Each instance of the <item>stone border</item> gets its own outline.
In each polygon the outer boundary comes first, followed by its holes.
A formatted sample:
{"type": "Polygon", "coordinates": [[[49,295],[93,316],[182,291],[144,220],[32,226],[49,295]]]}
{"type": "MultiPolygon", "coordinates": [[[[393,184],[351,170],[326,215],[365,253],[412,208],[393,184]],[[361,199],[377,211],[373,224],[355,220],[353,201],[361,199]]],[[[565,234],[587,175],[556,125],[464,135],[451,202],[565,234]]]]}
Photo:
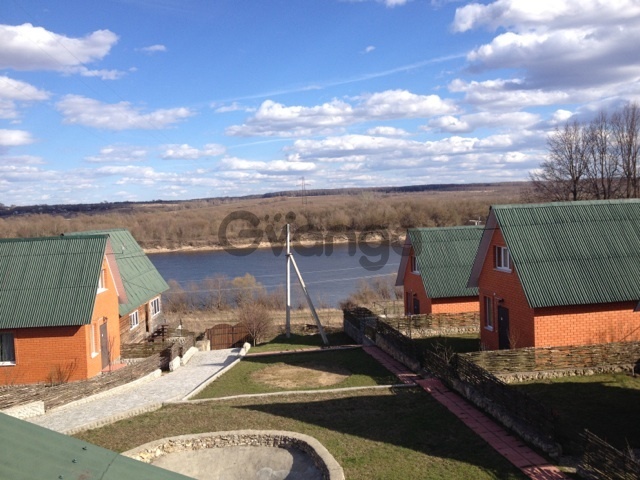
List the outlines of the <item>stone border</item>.
{"type": "Polygon", "coordinates": [[[188,400],[196,395],[206,388],[207,386],[221,376],[232,368],[246,356],[251,347],[250,343],[245,343],[239,353],[238,357],[231,363],[222,369],[217,373],[203,382],[197,387],[188,394],[181,399],[184,401],[188,400]]]}
{"type": "Polygon", "coordinates": [[[294,432],[270,430],[239,430],[237,431],[214,432],[199,434],[170,437],[147,443],[123,453],[122,455],[147,463],[152,463],[152,461],[167,454],[185,451],[195,451],[208,448],[221,448],[235,446],[262,446],[278,448],[294,448],[308,455],[320,470],[324,480],[344,480],[345,476],[342,468],[328,450],[317,440],[310,436],[294,432]]]}

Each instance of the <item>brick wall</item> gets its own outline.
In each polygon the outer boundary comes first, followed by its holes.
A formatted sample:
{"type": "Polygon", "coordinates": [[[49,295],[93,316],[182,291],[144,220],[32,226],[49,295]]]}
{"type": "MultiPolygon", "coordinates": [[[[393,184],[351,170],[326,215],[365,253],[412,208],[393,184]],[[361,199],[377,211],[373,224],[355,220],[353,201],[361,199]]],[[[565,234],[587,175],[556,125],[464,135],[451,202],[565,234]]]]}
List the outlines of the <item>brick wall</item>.
{"type": "Polygon", "coordinates": [[[479,308],[478,296],[472,296],[470,297],[442,298],[432,300],[432,314],[453,314],[478,312],[479,308]]]}
{"type": "Polygon", "coordinates": [[[513,343],[512,347],[519,348],[527,346],[535,346],[535,337],[533,325],[534,312],[529,306],[515,268],[510,272],[497,271],[494,267],[494,246],[506,246],[500,230],[495,229],[492,240],[479,277],[479,297],[481,342],[485,349],[493,350],[499,348],[498,305],[509,310],[509,319],[510,335],[513,343]],[[492,299],[494,326],[492,331],[486,327],[486,315],[484,309],[484,296],[492,299]]]}
{"type": "Polygon", "coordinates": [[[498,305],[509,310],[509,325],[512,348],[581,345],[640,340],[640,312],[633,312],[637,302],[543,308],[533,309],[529,307],[515,267],[509,272],[498,271],[494,267],[494,246],[506,246],[500,230],[496,229],[479,278],[481,341],[485,348],[492,350],[499,348],[498,305]],[[492,298],[493,305],[494,329],[490,330],[486,328],[486,316],[483,306],[483,297],[492,298]]]}
{"type": "Polygon", "coordinates": [[[640,312],[633,312],[637,302],[622,302],[618,303],[548,308],[535,309],[535,347],[575,345],[582,345],[640,340],[640,312]]]}
{"type": "MultiPolygon", "coordinates": [[[[407,263],[403,279],[404,301],[405,313],[413,314],[413,295],[416,294],[420,304],[420,309],[419,314],[457,313],[478,312],[478,301],[477,297],[457,297],[433,299],[429,298],[425,290],[421,275],[411,272],[411,263],[410,259],[407,263]]],[[[413,247],[410,250],[410,256],[414,255],[413,247]]]]}
{"type": "MultiPolygon", "coordinates": [[[[106,322],[108,335],[113,341],[111,347],[113,360],[120,358],[120,347],[118,325],[118,302],[112,275],[108,273],[105,278],[106,289],[96,294],[91,322],[94,326],[93,332],[90,325],[76,326],[23,328],[14,330],[15,365],[0,365],[0,384],[18,384],[48,382],[58,380],[68,375],[68,381],[84,380],[99,374],[102,368],[102,359],[100,351],[99,325],[106,322]],[[95,336],[97,354],[92,352],[91,343],[92,332],[95,336]]],[[[107,262],[103,261],[103,267],[109,272],[107,262]]]]}

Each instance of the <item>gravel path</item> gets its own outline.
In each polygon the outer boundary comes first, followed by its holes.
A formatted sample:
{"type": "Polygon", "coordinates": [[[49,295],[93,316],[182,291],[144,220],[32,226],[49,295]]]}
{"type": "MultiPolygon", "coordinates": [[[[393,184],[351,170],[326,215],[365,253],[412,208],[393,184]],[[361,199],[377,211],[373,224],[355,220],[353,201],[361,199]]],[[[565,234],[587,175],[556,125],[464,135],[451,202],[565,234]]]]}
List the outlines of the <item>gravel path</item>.
{"type": "Polygon", "coordinates": [[[70,434],[102,425],[145,412],[159,409],[162,403],[182,399],[224,368],[239,358],[240,348],[217,350],[196,353],[185,366],[152,381],[119,393],[77,405],[59,408],[40,416],[28,419],[33,423],[63,433],[70,434]]]}

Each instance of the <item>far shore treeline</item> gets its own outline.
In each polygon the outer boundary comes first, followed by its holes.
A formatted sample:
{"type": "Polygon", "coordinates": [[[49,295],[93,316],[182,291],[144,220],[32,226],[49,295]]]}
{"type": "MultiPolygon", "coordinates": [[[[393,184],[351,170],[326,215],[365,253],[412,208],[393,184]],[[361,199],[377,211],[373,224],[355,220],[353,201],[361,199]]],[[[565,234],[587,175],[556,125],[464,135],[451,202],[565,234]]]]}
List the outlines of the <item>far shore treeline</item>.
{"type": "Polygon", "coordinates": [[[529,184],[524,182],[490,184],[425,186],[422,191],[410,191],[418,187],[379,189],[352,190],[349,194],[343,190],[332,193],[328,190],[305,192],[305,197],[296,192],[237,198],[217,198],[193,201],[101,204],[97,206],[68,206],[0,207],[0,238],[21,238],[58,235],[65,232],[117,228],[127,228],[146,251],[194,248],[217,248],[221,247],[220,228],[222,224],[228,244],[243,244],[239,237],[255,238],[249,230],[265,232],[265,241],[269,242],[268,233],[273,238],[283,239],[282,230],[288,221],[300,239],[317,235],[361,234],[365,232],[383,232],[391,241],[403,235],[407,228],[469,225],[485,219],[492,204],[521,203],[530,195],[529,184]],[[228,221],[230,215],[238,216],[238,212],[250,213],[233,221],[228,221]],[[251,217],[253,225],[242,219],[251,217]]]}

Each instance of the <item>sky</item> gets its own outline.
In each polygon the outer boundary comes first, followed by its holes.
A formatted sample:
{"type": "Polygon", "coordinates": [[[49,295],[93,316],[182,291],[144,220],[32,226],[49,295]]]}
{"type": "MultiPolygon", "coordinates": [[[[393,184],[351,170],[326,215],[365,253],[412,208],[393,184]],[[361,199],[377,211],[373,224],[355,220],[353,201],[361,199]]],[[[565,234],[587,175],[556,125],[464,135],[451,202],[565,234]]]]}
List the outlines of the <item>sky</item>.
{"type": "Polygon", "coordinates": [[[600,111],[612,111],[640,98],[640,0],[502,0],[474,2],[443,0],[64,0],[1,0],[0,5],[0,204],[18,205],[197,199],[307,189],[514,181],[526,180],[545,158],[547,135],[569,120],[587,121],[600,111]]]}

